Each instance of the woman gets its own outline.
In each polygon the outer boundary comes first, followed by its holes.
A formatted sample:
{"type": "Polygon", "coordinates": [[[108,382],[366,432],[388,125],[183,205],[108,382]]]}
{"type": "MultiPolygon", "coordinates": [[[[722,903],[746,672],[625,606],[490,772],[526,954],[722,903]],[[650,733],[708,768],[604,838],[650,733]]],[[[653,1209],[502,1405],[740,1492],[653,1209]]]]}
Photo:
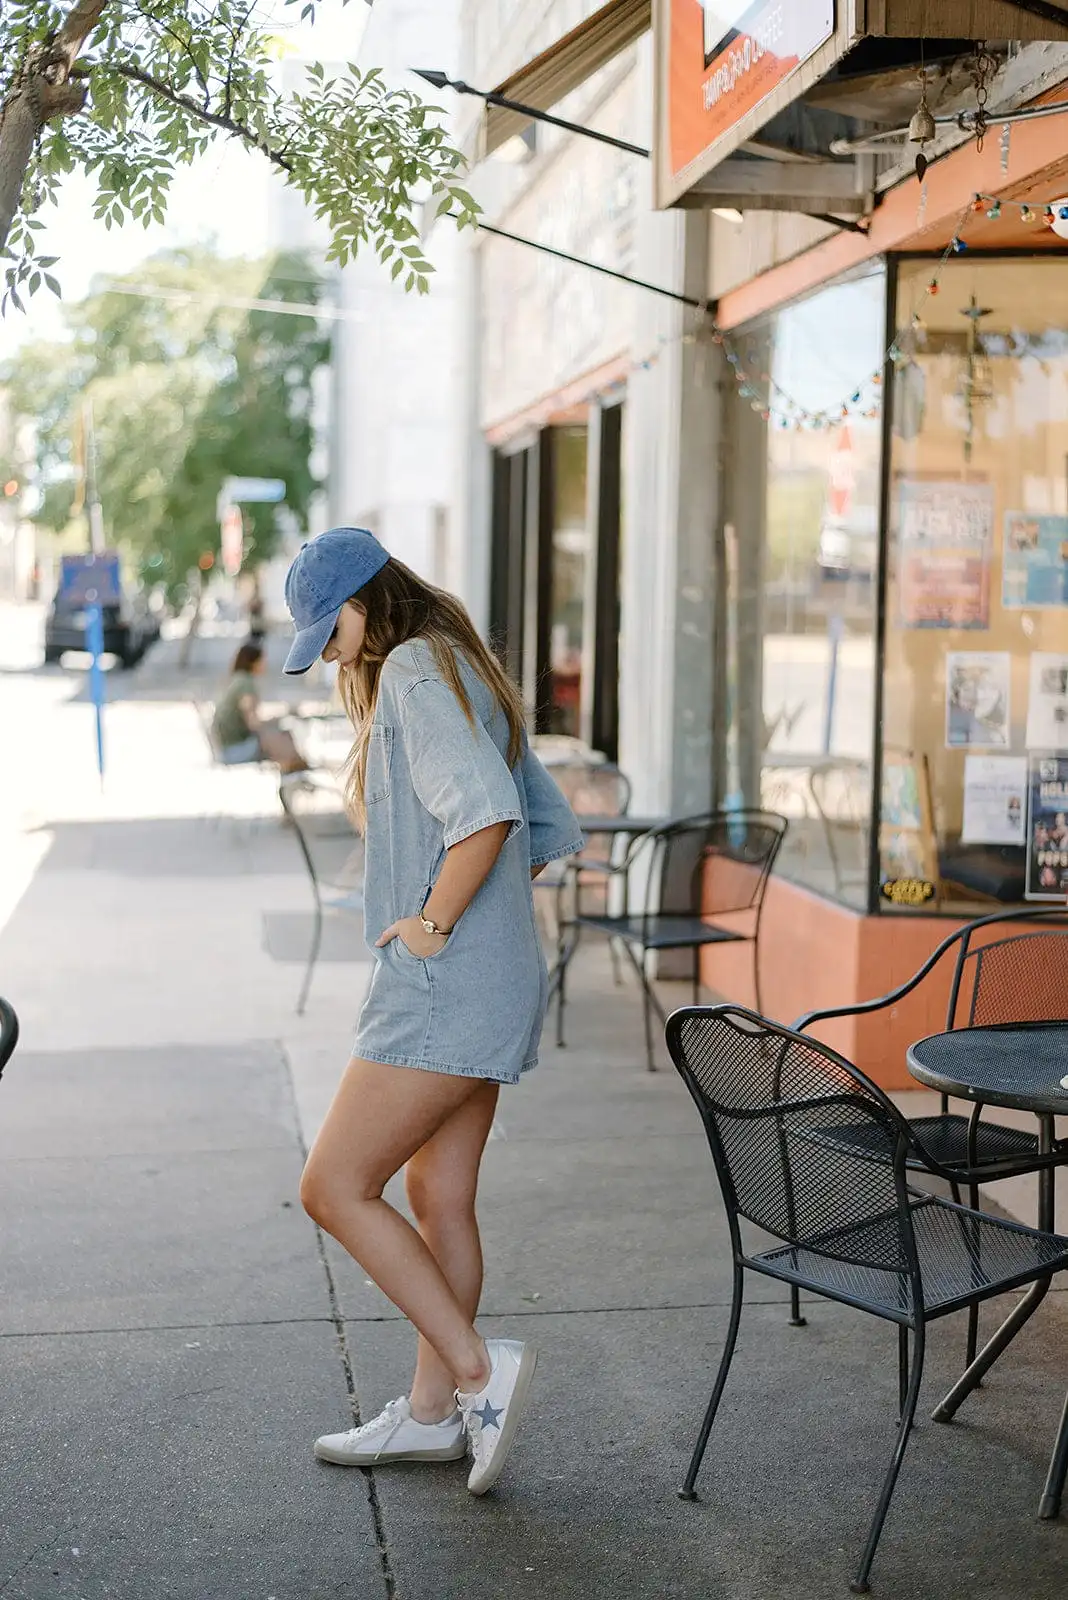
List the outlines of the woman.
{"type": "Polygon", "coordinates": [[[301,756],[291,735],[275,722],[261,719],[258,713],[259,698],[255,679],[265,671],[264,647],[250,640],[239,647],[231,667],[231,677],[215,708],[212,729],[220,760],[225,764],[242,764],[263,759],[275,762],[284,773],[307,770],[307,764],[301,756]]]}
{"type": "Polygon", "coordinates": [[[339,1241],[416,1327],[420,1336],[413,1386],[369,1423],[316,1441],[318,1458],[346,1465],[455,1460],[472,1450],[469,1490],[483,1495],[499,1478],[525,1403],[537,1356],[531,1346],[510,1339],[483,1339],[473,1326],[482,1285],[482,1258],[474,1207],[479,1167],[502,1083],[513,1083],[534,1064],[547,1000],[547,977],[535,921],[530,881],[550,860],[579,851],[583,838],[570,809],[526,743],[520,698],[456,599],[422,582],[363,530],[339,527],[303,546],[286,577],[286,599],[298,631],[285,670],[303,673],[319,656],[338,665],[338,683],[356,733],[349,769],[348,802],[366,837],[365,916],[375,966],[348,1067],[304,1169],[300,1197],[310,1216],[339,1241]],[[403,1166],[415,1229],[382,1198],[386,1183],[403,1166]]]}

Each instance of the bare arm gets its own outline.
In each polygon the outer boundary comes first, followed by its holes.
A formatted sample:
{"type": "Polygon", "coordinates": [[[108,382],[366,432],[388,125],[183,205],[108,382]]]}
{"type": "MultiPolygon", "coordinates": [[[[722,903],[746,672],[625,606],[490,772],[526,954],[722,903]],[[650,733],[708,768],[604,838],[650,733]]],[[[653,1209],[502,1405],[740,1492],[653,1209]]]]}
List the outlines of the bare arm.
{"type": "Polygon", "coordinates": [[[250,731],[254,732],[259,728],[258,705],[256,697],[251,694],[245,694],[238,702],[238,707],[242,714],[250,731]]]}
{"type": "MultiPolygon", "coordinates": [[[[443,867],[422,910],[423,916],[450,931],[474,899],[491,871],[510,832],[512,824],[505,822],[491,825],[463,839],[447,851],[443,867]]],[[[399,936],[407,948],[420,957],[436,954],[446,943],[445,935],[429,935],[424,932],[418,913],[399,920],[385,931],[376,943],[380,948],[399,936]]]]}
{"type": "Polygon", "coordinates": [[[449,849],[440,874],[423,909],[423,915],[445,929],[451,929],[470,904],[490,873],[511,830],[512,823],[506,822],[494,824],[469,836],[449,849]]]}

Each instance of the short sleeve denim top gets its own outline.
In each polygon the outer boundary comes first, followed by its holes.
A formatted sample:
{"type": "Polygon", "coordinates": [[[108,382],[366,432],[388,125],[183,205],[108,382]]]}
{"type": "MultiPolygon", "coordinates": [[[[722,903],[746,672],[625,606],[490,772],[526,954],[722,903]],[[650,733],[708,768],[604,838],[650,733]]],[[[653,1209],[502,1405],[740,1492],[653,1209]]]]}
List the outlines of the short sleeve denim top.
{"type": "Polygon", "coordinates": [[[545,969],[533,909],[530,867],[580,851],[584,840],[573,812],[525,740],[517,766],[508,768],[508,722],[489,689],[461,656],[460,671],[474,711],[473,724],[437,667],[429,646],[417,639],[394,650],[383,667],[367,759],[365,921],[369,946],[394,922],[421,911],[450,847],[494,823],[512,824],[497,862],[439,956],[420,962],[397,941],[374,954],[379,963],[360,1023],[356,1049],[370,1058],[511,1082],[534,1060],[546,1001],[545,969]]]}

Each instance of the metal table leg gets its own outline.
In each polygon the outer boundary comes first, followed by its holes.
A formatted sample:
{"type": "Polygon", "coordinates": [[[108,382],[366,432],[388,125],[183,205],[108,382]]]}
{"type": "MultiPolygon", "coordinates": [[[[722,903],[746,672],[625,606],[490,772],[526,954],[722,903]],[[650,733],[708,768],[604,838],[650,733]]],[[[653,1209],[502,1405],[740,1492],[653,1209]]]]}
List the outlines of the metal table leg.
{"type": "Polygon", "coordinates": [[[1066,1396],[1058,1433],[1040,1505],[1039,1516],[1045,1520],[1055,1519],[1059,1516],[1063,1491],[1068,1467],[1068,1396],[1066,1396]]]}
{"type": "Polygon", "coordinates": [[[950,1422],[961,1403],[981,1381],[985,1374],[1037,1309],[1050,1287],[1050,1278],[1046,1277],[1033,1283],[1024,1296],[946,1396],[931,1414],[934,1421],[950,1422]]]}
{"type": "MultiPolygon", "coordinates": [[[[1051,1278],[1045,1277],[1035,1281],[992,1337],[967,1368],[953,1388],[932,1413],[933,1421],[950,1422],[961,1404],[972,1391],[1034,1313],[1049,1290],[1051,1278]]],[[[1039,1170],[1038,1225],[1042,1231],[1052,1231],[1054,1211],[1054,1172],[1050,1166],[1039,1170]]],[[[1039,1153],[1048,1155],[1053,1149],[1054,1126],[1052,1116],[1042,1114],[1039,1118],[1039,1153]]],[[[1051,1463],[1050,1482],[1054,1476],[1051,1463]]]]}

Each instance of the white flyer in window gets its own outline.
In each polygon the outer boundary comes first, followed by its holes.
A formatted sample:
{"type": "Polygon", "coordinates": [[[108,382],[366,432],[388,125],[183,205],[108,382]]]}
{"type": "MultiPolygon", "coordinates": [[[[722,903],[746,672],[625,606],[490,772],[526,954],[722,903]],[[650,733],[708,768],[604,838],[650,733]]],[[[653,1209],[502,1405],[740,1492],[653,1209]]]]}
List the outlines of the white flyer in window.
{"type": "Polygon", "coordinates": [[[1011,658],[1009,652],[948,652],[946,658],[946,744],[949,749],[972,748],[1004,748],[1010,745],[1011,658]]]}
{"type": "Polygon", "coordinates": [[[1025,822],[1028,766],[1026,757],[969,755],[965,759],[963,815],[961,842],[968,844],[1023,844],[1025,839],[1025,822]]]}
{"type": "Polygon", "coordinates": [[[1068,748],[1068,655],[1035,651],[1030,658],[1030,683],[1026,738],[1027,747],[1034,750],[1058,750],[1068,748]]]}

